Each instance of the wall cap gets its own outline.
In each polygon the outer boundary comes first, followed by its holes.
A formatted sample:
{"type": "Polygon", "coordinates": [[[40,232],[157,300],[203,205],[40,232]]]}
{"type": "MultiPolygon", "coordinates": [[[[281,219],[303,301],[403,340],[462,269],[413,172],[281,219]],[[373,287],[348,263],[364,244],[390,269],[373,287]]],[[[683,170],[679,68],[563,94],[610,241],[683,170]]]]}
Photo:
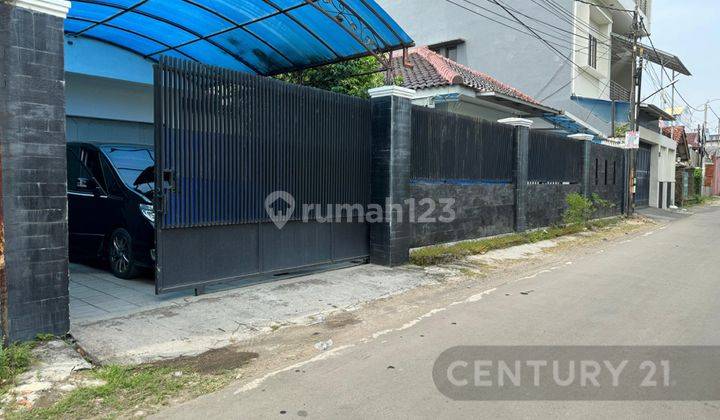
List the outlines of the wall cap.
{"type": "Polygon", "coordinates": [[[383,97],[392,96],[409,99],[413,99],[417,91],[399,86],[383,86],[377,88],[369,89],[368,92],[371,98],[379,98],[383,97]]]}
{"type": "Polygon", "coordinates": [[[533,124],[533,121],[528,119],[511,117],[513,118],[507,118],[501,119],[497,121],[499,123],[513,126],[517,126],[531,128],[533,124]]]}
{"type": "Polygon", "coordinates": [[[71,2],[66,0],[12,0],[8,3],[13,6],[58,17],[65,19],[71,6],[71,2]]]}
{"type": "Polygon", "coordinates": [[[588,141],[592,141],[595,137],[594,135],[588,134],[579,133],[577,134],[568,135],[567,137],[575,140],[588,141]]]}

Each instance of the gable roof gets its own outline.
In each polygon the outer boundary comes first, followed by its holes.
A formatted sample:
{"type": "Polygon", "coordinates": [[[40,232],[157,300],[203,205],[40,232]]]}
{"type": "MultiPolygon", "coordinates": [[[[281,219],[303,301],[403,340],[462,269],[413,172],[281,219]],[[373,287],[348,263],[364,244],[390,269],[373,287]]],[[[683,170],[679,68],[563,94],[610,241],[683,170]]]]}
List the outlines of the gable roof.
{"type": "Polygon", "coordinates": [[[701,147],[699,140],[699,133],[695,132],[687,132],[687,141],[690,147],[697,149],[701,147]]]}
{"type": "Polygon", "coordinates": [[[410,67],[404,66],[403,57],[396,57],[393,61],[393,69],[403,77],[403,87],[417,90],[429,88],[455,85],[468,87],[479,92],[493,92],[533,104],[542,105],[538,101],[526,94],[486,74],[470,68],[442,56],[425,47],[418,47],[409,52],[407,58],[410,67]]]}
{"type": "Polygon", "coordinates": [[[688,161],[690,158],[689,146],[687,140],[687,134],[684,126],[670,126],[662,128],[662,134],[667,137],[673,139],[678,145],[677,149],[677,153],[682,161],[688,161]]]}
{"type": "Polygon", "coordinates": [[[664,136],[673,139],[676,143],[681,144],[686,136],[685,126],[676,126],[674,127],[670,126],[667,127],[663,127],[662,131],[664,136]]]}

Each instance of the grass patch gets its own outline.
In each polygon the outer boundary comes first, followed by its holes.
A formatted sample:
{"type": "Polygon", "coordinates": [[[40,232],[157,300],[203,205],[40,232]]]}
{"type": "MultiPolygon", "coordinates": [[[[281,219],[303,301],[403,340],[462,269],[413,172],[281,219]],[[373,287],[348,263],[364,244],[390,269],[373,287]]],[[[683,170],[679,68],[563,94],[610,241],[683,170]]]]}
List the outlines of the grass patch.
{"type": "Polygon", "coordinates": [[[16,343],[4,348],[0,347],[0,389],[4,394],[5,389],[12,384],[16,376],[24,372],[29,368],[33,361],[32,350],[35,346],[36,342],[27,342],[25,343],[16,343]]]}
{"type": "Polygon", "coordinates": [[[700,195],[696,195],[687,199],[685,202],[685,207],[689,207],[701,205],[708,203],[709,202],[713,200],[709,197],[700,195]]]}
{"type": "Polygon", "coordinates": [[[410,256],[410,263],[420,266],[428,266],[451,263],[468,256],[483,254],[493,250],[500,249],[547,240],[584,231],[588,229],[597,229],[606,227],[617,223],[621,218],[614,218],[593,221],[583,224],[576,224],[556,227],[524,233],[518,233],[491,238],[463,242],[452,245],[444,245],[432,246],[414,250],[410,256]]]}
{"type": "Polygon", "coordinates": [[[168,404],[171,399],[184,393],[194,397],[214,391],[229,383],[232,379],[231,372],[218,375],[202,375],[190,370],[180,370],[167,367],[144,366],[138,367],[106,366],[87,373],[88,379],[97,379],[103,381],[104,385],[77,389],[47,408],[36,408],[30,411],[18,411],[7,413],[9,419],[83,418],[94,417],[119,417],[131,415],[139,411],[149,414],[159,407],[168,404]]]}

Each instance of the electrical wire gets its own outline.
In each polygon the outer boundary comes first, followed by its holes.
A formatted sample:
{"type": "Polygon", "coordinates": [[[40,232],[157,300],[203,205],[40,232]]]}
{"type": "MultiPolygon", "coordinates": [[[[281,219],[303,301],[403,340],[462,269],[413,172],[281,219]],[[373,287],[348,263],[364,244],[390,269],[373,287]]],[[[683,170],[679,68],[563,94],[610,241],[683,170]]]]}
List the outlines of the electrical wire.
{"type": "MultiPolygon", "coordinates": [[[[689,108],[702,113],[703,110],[692,106],[685,98],[677,88],[675,91],[682,100],[689,108]]],[[[647,37],[650,43],[650,45],[656,56],[658,57],[660,56],[658,51],[655,47],[651,37],[649,34],[647,37]]],[[[663,65],[662,69],[666,76],[671,80],[672,79],[666,69],[663,65]]],[[[640,22],[643,28],[644,28],[646,33],[650,33],[644,23],[642,18],[640,22]]]]}
{"type": "MultiPolygon", "coordinates": [[[[523,31],[516,27],[507,24],[491,17],[485,15],[475,10],[469,8],[452,0],[445,0],[445,1],[463,9],[474,14],[482,17],[500,25],[528,36],[534,36],[531,34],[523,31]]],[[[571,49],[571,47],[565,46],[552,41],[547,41],[561,48],[571,49]]]]}
{"type": "MultiPolygon", "coordinates": [[[[533,36],[542,42],[562,59],[568,62],[574,66],[580,71],[567,83],[547,97],[544,100],[554,95],[559,91],[566,87],[586,71],[583,68],[556,48],[557,44],[540,36],[539,33],[547,34],[529,25],[513,13],[513,9],[496,0],[487,0],[504,10],[509,15],[513,18],[513,20],[529,31],[529,33],[521,30],[517,28],[498,21],[479,12],[469,8],[452,0],[445,0],[445,1],[476,15],[483,17],[500,25],[527,35],[533,36]]],[[[603,89],[600,95],[604,94],[610,86],[611,82],[609,79],[608,82],[603,84],[603,89]]],[[[468,4],[471,4],[483,10],[488,11],[487,9],[468,0],[461,0],[468,4]]],[[[603,58],[612,51],[610,47],[603,56],[603,58]]],[[[587,116],[594,115],[594,107],[587,116]]],[[[575,51],[580,51],[587,48],[581,48],[575,51]]],[[[553,12],[545,8],[545,10],[553,12]]],[[[602,44],[607,46],[609,44],[602,44]]]]}
{"type": "Polygon", "coordinates": [[[625,12],[634,13],[634,11],[626,9],[620,8],[618,8],[592,3],[588,1],[582,0],[575,0],[575,1],[586,4],[598,7],[616,11],[620,11],[625,12]]]}
{"type": "MultiPolygon", "coordinates": [[[[468,0],[460,0],[486,12],[490,13],[498,18],[506,20],[510,22],[514,22],[513,20],[501,14],[480,5],[472,1],[468,0]]],[[[568,43],[572,46],[572,43],[565,38],[561,38],[555,34],[551,34],[535,27],[534,29],[538,31],[538,32],[551,37],[557,40],[568,43]]],[[[536,19],[538,22],[542,23],[551,28],[562,31],[562,29],[543,21],[536,19]]],[[[487,1],[492,4],[492,0],[485,0],[487,1]]],[[[566,31],[570,33],[570,31],[566,31]]]]}
{"type": "Polygon", "coordinates": [[[609,37],[604,33],[593,27],[588,23],[577,18],[574,13],[572,13],[557,3],[553,0],[542,0],[547,6],[547,7],[540,4],[535,0],[530,0],[550,13],[554,13],[574,27],[589,33],[593,33],[593,31],[598,38],[607,41],[611,41],[611,37],[609,37]]]}
{"type": "MultiPolygon", "coordinates": [[[[536,33],[524,22],[516,16],[502,3],[498,0],[489,0],[496,4],[504,10],[519,23],[525,27],[535,35],[539,39],[547,45],[557,53],[560,57],[569,62],[579,69],[580,71],[585,72],[585,70],[571,59],[565,56],[560,52],[556,49],[547,44],[547,40],[544,39],[536,33]]],[[[605,89],[611,85],[609,81],[605,85],[605,89]]]]}
{"type": "MultiPolygon", "coordinates": [[[[526,18],[537,22],[563,33],[569,34],[574,36],[577,35],[575,32],[562,28],[538,18],[534,17],[516,9],[506,5],[508,9],[526,18]]],[[[474,3],[468,0],[464,0],[465,2],[481,7],[474,3]]],[[[598,42],[599,44],[601,43],[606,46],[610,47],[612,45],[602,42],[598,42]]],[[[571,23],[557,16],[555,16],[564,22],[571,23]]],[[[484,0],[489,3],[494,4],[491,0],[484,0]]],[[[509,20],[511,19],[505,18],[509,20]]]]}

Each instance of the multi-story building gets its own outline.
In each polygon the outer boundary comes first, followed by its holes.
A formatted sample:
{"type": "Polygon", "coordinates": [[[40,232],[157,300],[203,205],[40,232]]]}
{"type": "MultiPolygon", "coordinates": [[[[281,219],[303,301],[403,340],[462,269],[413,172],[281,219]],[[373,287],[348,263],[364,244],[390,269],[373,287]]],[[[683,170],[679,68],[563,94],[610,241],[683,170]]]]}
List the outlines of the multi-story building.
{"type": "MultiPolygon", "coordinates": [[[[629,127],[630,99],[633,81],[632,36],[634,29],[641,35],[648,35],[651,29],[652,0],[451,0],[378,0],[380,4],[404,27],[418,45],[424,45],[444,56],[506,82],[545,105],[561,111],[560,115],[547,115],[541,128],[593,134],[600,141],[623,136],[629,127]],[[637,7],[640,24],[635,28],[633,12],[637,7]]],[[[642,190],[638,195],[651,206],[666,207],[674,194],[674,159],[676,143],[662,134],[658,121],[674,118],[657,107],[646,106],[641,108],[639,117],[642,150],[649,156],[647,161],[648,183],[639,185],[642,190]]],[[[644,59],[661,64],[670,72],[689,75],[688,70],[676,56],[645,46],[644,59]]]]}

